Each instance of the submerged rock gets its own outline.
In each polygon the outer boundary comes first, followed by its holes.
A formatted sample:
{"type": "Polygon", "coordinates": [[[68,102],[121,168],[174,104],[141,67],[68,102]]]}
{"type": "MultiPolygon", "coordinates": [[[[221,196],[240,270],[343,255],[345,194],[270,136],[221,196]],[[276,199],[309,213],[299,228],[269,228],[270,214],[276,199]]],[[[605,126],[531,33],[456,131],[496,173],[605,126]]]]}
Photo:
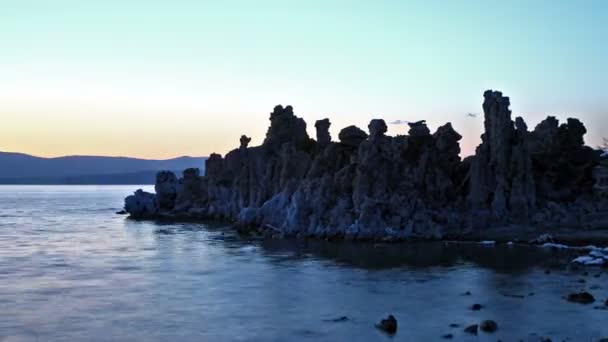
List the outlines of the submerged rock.
{"type": "Polygon", "coordinates": [[[341,322],[345,322],[349,320],[350,319],[346,316],[341,316],[341,317],[330,319],[325,321],[330,322],[336,322],[334,323],[341,322]]]}

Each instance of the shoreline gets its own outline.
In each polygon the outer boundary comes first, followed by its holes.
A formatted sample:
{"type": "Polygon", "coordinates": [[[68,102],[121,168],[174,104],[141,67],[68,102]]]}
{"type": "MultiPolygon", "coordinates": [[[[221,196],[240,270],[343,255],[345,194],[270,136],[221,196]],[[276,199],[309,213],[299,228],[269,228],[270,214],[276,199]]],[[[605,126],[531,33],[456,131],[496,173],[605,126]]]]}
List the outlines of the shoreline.
{"type": "Polygon", "coordinates": [[[440,238],[428,238],[417,236],[402,237],[389,235],[375,238],[338,235],[328,236],[324,235],[318,236],[301,234],[286,234],[277,228],[265,227],[246,227],[238,226],[234,220],[211,218],[197,218],[184,215],[160,215],[155,217],[139,218],[127,217],[126,219],[138,222],[181,223],[194,223],[228,227],[233,231],[243,236],[255,236],[276,239],[324,240],[331,242],[385,243],[404,243],[429,241],[430,242],[468,243],[505,244],[512,243],[522,245],[542,247],[546,243],[551,243],[557,245],[563,245],[573,249],[592,246],[601,247],[608,247],[608,229],[599,229],[585,230],[570,228],[542,229],[530,226],[502,227],[488,228],[484,230],[468,231],[448,231],[440,238]],[[549,236],[551,241],[538,242],[534,240],[544,236],[549,236]]]}

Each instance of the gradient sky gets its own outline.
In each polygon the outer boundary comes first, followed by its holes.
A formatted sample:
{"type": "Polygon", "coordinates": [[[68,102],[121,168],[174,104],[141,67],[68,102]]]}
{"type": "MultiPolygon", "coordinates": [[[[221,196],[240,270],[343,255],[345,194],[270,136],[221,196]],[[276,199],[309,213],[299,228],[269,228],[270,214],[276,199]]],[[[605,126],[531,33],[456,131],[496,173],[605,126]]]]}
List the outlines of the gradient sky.
{"type": "MultiPolygon", "coordinates": [[[[462,144],[464,154],[470,154],[478,143],[484,119],[466,117],[466,112],[480,113],[484,89],[498,89],[510,96],[514,115],[523,115],[531,129],[548,114],[564,119],[570,116],[580,117],[588,128],[587,143],[595,146],[608,131],[608,1],[468,1],[308,0],[304,1],[98,0],[0,0],[0,150],[51,156],[78,154],[117,155],[153,158],[224,153],[237,146],[240,134],[252,135],[254,145],[263,141],[270,111],[276,104],[293,105],[296,114],[306,119],[310,135],[314,137],[314,120],[329,116],[335,140],[340,129],[353,123],[365,129],[370,119],[401,120],[427,120],[432,130],[449,120],[464,137],[462,144]]],[[[390,126],[390,134],[406,133],[406,126],[390,126]]]]}

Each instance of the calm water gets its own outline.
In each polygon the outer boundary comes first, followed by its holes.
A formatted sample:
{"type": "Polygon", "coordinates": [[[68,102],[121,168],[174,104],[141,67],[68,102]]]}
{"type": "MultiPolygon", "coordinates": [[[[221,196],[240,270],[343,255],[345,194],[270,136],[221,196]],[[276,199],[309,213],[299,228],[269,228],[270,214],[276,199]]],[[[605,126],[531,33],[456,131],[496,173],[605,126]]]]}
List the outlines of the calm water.
{"type": "Polygon", "coordinates": [[[135,186],[0,186],[0,341],[398,341],[434,341],[451,332],[458,341],[534,340],[541,335],[557,340],[589,341],[608,336],[608,311],[566,302],[562,297],[573,291],[588,289],[601,303],[608,298],[607,275],[594,269],[588,276],[559,267],[559,260],[570,256],[548,251],[521,247],[442,244],[381,245],[286,241],[242,240],[223,226],[199,224],[159,224],[151,222],[134,222],[114,213],[121,208],[123,197],[135,190],[135,186]],[[484,319],[494,319],[499,325],[499,331],[492,335],[466,336],[460,328],[449,328],[452,323],[466,325],[476,323],[484,319]],[[393,339],[374,329],[373,324],[390,312],[399,320],[400,330],[393,339]],[[484,304],[484,310],[473,312],[467,307],[475,303],[484,304]],[[337,322],[331,320],[346,315],[349,320],[337,322]]]}

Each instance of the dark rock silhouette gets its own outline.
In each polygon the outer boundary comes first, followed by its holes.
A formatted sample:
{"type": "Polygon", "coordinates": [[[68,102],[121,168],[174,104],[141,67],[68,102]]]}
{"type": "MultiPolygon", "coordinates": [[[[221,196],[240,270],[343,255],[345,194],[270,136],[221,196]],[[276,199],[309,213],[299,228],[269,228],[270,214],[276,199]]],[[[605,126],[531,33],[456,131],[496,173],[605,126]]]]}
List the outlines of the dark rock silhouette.
{"type": "Polygon", "coordinates": [[[240,148],[242,149],[246,149],[251,141],[251,138],[246,136],[247,135],[242,135],[240,139],[240,148]]]}
{"type": "Polygon", "coordinates": [[[329,131],[330,126],[331,124],[329,119],[325,119],[321,120],[318,120],[315,124],[317,140],[317,142],[320,146],[324,146],[328,145],[331,141],[331,137],[329,131]]]}
{"type": "Polygon", "coordinates": [[[595,299],[590,293],[586,292],[581,292],[579,293],[572,293],[568,295],[567,300],[571,302],[583,304],[589,304],[594,303],[595,299]]]}
{"type": "Polygon", "coordinates": [[[368,138],[367,133],[355,126],[348,126],[340,131],[339,135],[339,139],[342,144],[348,146],[354,147],[358,147],[360,143],[368,138]]]}
{"type": "Polygon", "coordinates": [[[276,106],[270,116],[270,125],[262,146],[249,147],[250,137],[241,137],[240,146],[223,157],[214,153],[208,158],[204,177],[195,169],[187,169],[179,180],[170,172],[158,173],[155,195],[138,192],[126,199],[125,209],[135,218],[230,219],[240,231],[258,230],[273,236],[294,235],[328,238],[397,240],[409,238],[441,239],[447,236],[458,237],[465,233],[481,232],[493,227],[509,227],[515,231],[523,226],[583,228],[608,223],[608,200],[594,177],[602,163],[600,153],[584,145],[585,126],[574,118],[562,124],[550,116],[530,132],[522,118],[511,119],[510,99],[495,91],[486,91],[484,95],[485,132],[474,156],[461,160],[459,142],[462,138],[448,122],[432,134],[425,121],[411,122],[408,136],[386,136],[387,126],[383,119],[373,119],[368,126],[369,134],[354,126],[343,128],[339,134],[339,142],[331,142],[328,118],[315,122],[317,140],[310,139],[306,131],[306,122],[294,115],[292,106],[276,106]]]}
{"type": "Polygon", "coordinates": [[[386,319],[382,319],[381,322],[376,325],[377,328],[391,335],[396,333],[398,328],[398,324],[396,319],[393,315],[389,315],[386,319]]]}

